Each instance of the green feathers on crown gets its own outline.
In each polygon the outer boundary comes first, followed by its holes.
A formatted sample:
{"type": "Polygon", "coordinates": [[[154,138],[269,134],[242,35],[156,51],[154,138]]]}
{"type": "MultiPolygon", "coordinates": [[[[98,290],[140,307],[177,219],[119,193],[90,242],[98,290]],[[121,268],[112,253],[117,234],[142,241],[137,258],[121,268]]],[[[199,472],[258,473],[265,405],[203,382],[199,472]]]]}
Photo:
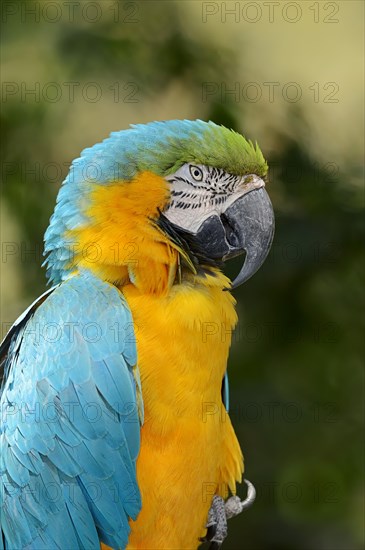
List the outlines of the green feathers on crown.
{"type": "Polygon", "coordinates": [[[212,122],[180,120],[162,122],[154,122],[149,124],[131,126],[130,137],[139,151],[136,162],[136,155],[134,159],[139,171],[148,170],[164,176],[174,172],[185,163],[201,164],[223,169],[228,172],[237,175],[254,173],[262,177],[266,175],[268,167],[259,146],[246,139],[240,134],[212,122]]]}

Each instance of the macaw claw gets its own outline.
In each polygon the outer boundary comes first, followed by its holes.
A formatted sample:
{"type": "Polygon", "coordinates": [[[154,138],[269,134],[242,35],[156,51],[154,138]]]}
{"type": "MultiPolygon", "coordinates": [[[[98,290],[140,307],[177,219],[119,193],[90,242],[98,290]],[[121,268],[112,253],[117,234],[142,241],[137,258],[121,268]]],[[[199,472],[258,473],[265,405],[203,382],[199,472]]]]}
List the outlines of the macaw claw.
{"type": "Polygon", "coordinates": [[[219,550],[227,535],[228,529],[227,524],[227,520],[234,517],[253,504],[255,500],[256,494],[255,488],[251,482],[245,479],[244,480],[248,488],[246,500],[242,501],[236,495],[231,497],[225,502],[223,498],[217,495],[213,497],[212,503],[208,513],[208,517],[206,526],[207,530],[205,537],[200,539],[201,542],[210,542],[209,550],[219,550]]]}
{"type": "Polygon", "coordinates": [[[216,494],[213,498],[211,506],[208,513],[208,519],[206,525],[207,529],[206,537],[199,539],[203,542],[210,542],[209,550],[218,550],[223,542],[227,535],[227,519],[224,499],[216,494]]]}

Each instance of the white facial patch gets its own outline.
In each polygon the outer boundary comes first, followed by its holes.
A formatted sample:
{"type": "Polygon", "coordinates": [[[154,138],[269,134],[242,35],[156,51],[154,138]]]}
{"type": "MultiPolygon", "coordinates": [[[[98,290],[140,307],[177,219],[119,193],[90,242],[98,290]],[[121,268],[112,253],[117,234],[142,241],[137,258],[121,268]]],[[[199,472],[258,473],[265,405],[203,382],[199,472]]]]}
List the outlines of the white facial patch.
{"type": "Polygon", "coordinates": [[[221,169],[188,163],[185,164],[173,174],[166,177],[171,187],[171,202],[163,213],[169,221],[185,230],[195,233],[206,219],[213,215],[220,215],[233,203],[240,197],[252,190],[265,186],[264,181],[255,174],[251,174],[243,176],[232,175],[221,169]]]}

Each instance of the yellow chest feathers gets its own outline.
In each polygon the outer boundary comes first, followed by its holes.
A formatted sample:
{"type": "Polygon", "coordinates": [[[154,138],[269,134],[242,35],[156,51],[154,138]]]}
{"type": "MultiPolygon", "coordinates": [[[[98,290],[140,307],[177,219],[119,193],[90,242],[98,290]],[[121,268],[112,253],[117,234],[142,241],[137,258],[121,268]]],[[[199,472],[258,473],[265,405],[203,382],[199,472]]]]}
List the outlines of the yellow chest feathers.
{"type": "Polygon", "coordinates": [[[221,291],[226,278],[217,276],[216,287],[175,285],[166,297],[140,294],[131,284],[123,290],[133,314],[145,412],[145,421],[141,433],[141,451],[137,463],[137,475],[142,494],[142,511],[133,525],[129,548],[197,548],[199,536],[204,535],[204,528],[212,497],[216,493],[226,495],[228,486],[235,491],[235,481],[240,480],[242,471],[242,455],[232,427],[221,400],[221,383],[226,368],[232,329],[236,321],[233,299],[229,293],[221,291]]]}
{"type": "Polygon", "coordinates": [[[171,416],[171,410],[178,417],[189,415],[195,416],[200,412],[197,408],[199,403],[213,401],[220,403],[220,392],[222,379],[226,368],[232,330],[236,322],[233,297],[228,293],[222,291],[221,285],[214,287],[175,285],[167,296],[143,295],[132,285],[126,285],[123,290],[132,312],[138,352],[138,360],[142,381],[145,381],[143,392],[146,412],[158,413],[163,422],[155,427],[161,437],[175,424],[171,416]]]}

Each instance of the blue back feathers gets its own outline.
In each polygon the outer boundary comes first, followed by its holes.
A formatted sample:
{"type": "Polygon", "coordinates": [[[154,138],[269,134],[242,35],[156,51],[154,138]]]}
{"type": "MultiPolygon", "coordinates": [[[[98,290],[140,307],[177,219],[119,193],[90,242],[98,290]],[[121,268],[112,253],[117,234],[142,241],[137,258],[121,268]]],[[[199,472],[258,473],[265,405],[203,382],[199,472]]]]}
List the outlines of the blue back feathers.
{"type": "Polygon", "coordinates": [[[130,328],[133,321],[128,307],[121,293],[114,287],[85,272],[66,281],[52,292],[12,340],[7,365],[8,374],[1,397],[0,446],[1,451],[0,472],[2,490],[0,496],[1,528],[6,548],[18,549],[83,548],[99,548],[99,539],[114,548],[127,545],[129,530],[128,520],[137,516],[141,506],[140,495],[136,479],[136,461],[140,444],[140,425],[132,367],[136,364],[136,349],[130,328]]]}

